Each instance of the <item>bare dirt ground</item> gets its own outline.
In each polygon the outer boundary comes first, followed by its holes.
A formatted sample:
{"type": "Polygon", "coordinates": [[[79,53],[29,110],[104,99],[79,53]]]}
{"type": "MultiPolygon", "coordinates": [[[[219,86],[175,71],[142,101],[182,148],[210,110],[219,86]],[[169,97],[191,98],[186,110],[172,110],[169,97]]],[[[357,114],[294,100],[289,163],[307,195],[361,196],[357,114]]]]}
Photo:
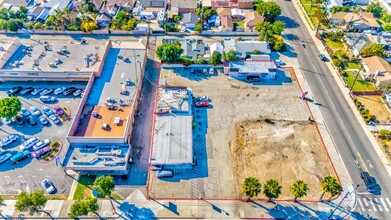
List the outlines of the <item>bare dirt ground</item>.
{"type": "MultiPolygon", "coordinates": [[[[289,189],[292,184],[295,180],[302,180],[308,184],[309,190],[307,195],[304,199],[316,200],[320,198],[322,194],[320,183],[324,176],[330,175],[334,175],[332,167],[314,124],[308,121],[290,121],[278,120],[266,121],[264,117],[255,120],[240,122],[235,125],[235,135],[231,145],[231,152],[234,172],[236,173],[236,183],[239,188],[246,177],[256,177],[263,183],[270,179],[275,179],[279,181],[282,187],[282,193],[279,199],[293,199],[289,189]]],[[[261,193],[258,199],[266,199],[261,193]]]]}
{"type": "Polygon", "coordinates": [[[381,96],[356,96],[359,101],[365,106],[365,108],[369,110],[370,114],[376,115],[376,119],[382,123],[389,123],[388,118],[391,118],[391,114],[387,107],[384,103],[381,96]]]}

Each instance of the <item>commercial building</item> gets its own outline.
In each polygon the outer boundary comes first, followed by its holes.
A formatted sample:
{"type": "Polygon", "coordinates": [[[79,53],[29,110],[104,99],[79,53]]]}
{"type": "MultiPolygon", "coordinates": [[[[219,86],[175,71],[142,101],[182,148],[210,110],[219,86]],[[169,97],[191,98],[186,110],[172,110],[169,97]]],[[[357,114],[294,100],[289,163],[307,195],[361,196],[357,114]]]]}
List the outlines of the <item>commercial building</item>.
{"type": "Polygon", "coordinates": [[[229,76],[240,80],[246,80],[249,76],[254,77],[258,77],[262,79],[275,79],[276,77],[277,68],[274,62],[275,61],[267,60],[269,61],[262,60],[258,60],[260,61],[242,61],[226,62],[224,65],[224,73],[229,76]]]}

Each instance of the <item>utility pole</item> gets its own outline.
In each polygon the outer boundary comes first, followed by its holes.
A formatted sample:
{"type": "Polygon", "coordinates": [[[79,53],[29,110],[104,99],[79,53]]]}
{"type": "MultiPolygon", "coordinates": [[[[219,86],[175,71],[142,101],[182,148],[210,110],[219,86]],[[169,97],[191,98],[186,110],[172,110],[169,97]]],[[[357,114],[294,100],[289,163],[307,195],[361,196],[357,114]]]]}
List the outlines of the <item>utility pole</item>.
{"type": "Polygon", "coordinates": [[[350,89],[349,93],[351,93],[356,82],[360,73],[362,68],[360,64],[360,68],[355,77],[350,89]]]}
{"type": "MultiPolygon", "coordinates": [[[[334,213],[340,206],[343,200],[347,198],[346,197],[350,194],[349,190],[342,199],[330,214],[327,219],[330,219],[334,213]]],[[[355,192],[360,185],[358,184],[357,183],[356,187],[355,187],[353,192],[355,192]]]]}

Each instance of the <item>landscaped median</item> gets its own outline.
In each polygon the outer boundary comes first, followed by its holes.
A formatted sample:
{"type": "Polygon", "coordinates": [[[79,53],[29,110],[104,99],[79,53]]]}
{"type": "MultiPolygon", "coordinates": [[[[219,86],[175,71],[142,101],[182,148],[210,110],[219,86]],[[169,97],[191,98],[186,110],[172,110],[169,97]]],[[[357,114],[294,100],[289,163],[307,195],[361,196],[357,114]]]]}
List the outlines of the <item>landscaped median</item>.
{"type": "Polygon", "coordinates": [[[63,144],[61,142],[55,141],[51,141],[50,146],[51,151],[47,153],[40,156],[40,162],[42,163],[46,163],[52,161],[61,151],[63,144]]]}

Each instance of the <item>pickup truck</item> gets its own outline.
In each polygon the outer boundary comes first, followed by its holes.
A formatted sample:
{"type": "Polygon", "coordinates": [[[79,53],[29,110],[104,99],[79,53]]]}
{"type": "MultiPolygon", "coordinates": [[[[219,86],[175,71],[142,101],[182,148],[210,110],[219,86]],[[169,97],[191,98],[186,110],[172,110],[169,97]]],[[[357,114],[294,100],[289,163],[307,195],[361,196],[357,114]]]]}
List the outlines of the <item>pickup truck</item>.
{"type": "Polygon", "coordinates": [[[29,150],[25,150],[25,151],[20,152],[11,157],[11,159],[10,159],[13,163],[17,163],[22,160],[26,158],[30,157],[31,153],[29,150]]]}

